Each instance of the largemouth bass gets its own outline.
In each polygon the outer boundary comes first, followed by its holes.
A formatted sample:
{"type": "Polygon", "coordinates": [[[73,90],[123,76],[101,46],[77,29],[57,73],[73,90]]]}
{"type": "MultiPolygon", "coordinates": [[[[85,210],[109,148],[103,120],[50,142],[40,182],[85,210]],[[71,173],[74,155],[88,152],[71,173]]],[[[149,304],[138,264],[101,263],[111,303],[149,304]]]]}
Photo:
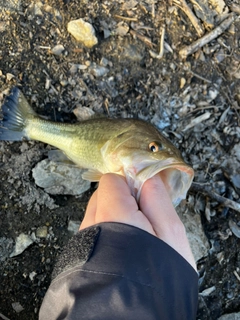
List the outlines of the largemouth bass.
{"type": "Polygon", "coordinates": [[[155,127],[148,123],[141,120],[131,119],[124,119],[94,118],[74,124],[59,123],[45,120],[35,113],[20,90],[15,87],[5,101],[2,107],[2,119],[0,122],[0,140],[7,140],[16,141],[25,139],[32,140],[37,140],[51,145],[61,150],[66,156],[70,160],[80,167],[88,169],[83,175],[83,179],[94,181],[99,181],[101,175],[111,172],[125,176],[132,193],[139,200],[141,189],[145,181],[161,171],[161,176],[175,207],[183,199],[184,199],[193,179],[194,173],[193,169],[185,163],[178,149],[159,132],[155,127]]]}

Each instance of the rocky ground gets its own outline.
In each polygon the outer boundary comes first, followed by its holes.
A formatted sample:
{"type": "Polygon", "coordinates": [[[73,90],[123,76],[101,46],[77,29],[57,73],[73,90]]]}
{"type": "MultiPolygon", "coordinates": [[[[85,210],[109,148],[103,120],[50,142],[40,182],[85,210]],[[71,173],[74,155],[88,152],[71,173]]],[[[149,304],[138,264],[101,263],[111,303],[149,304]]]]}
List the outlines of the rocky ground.
{"type": "MultiPolygon", "coordinates": [[[[240,177],[239,107],[240,103],[239,85],[240,73],[240,8],[238,0],[202,0],[185,2],[181,0],[163,1],[148,0],[144,1],[100,1],[54,0],[44,1],[18,0],[0,1],[0,104],[15,84],[20,88],[36,112],[54,121],[75,122],[77,112],[82,117],[93,112],[112,117],[138,117],[154,124],[180,149],[186,161],[192,164],[195,171],[195,185],[179,209],[199,218],[210,246],[206,254],[198,260],[200,293],[198,319],[218,319],[223,315],[237,313],[230,319],[240,319],[240,219],[239,215],[240,177]],[[95,31],[90,39],[83,44],[68,32],[68,23],[79,18],[90,24],[95,31]],[[233,202],[223,204],[226,198],[233,202]]],[[[33,169],[41,161],[46,159],[50,146],[37,142],[0,142],[0,319],[37,319],[39,307],[50,282],[50,278],[54,263],[63,246],[72,235],[82,218],[89,198],[96,186],[92,184],[90,189],[79,196],[64,194],[63,189],[56,193],[35,184],[33,169]],[[24,248],[16,248],[16,243],[24,244],[24,248]]]]}

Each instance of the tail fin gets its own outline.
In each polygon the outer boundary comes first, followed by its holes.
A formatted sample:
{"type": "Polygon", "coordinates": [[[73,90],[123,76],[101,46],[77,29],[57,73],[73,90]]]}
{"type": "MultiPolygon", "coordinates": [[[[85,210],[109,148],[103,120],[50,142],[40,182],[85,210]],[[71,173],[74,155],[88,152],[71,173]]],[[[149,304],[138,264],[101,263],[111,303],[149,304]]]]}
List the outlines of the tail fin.
{"type": "Polygon", "coordinates": [[[2,116],[2,120],[0,120],[0,140],[4,140],[17,141],[27,137],[25,133],[26,120],[28,119],[30,114],[32,115],[36,115],[30,106],[20,90],[16,87],[14,87],[11,92],[11,93],[6,99],[2,107],[2,111],[0,111],[0,116],[2,116]]]}

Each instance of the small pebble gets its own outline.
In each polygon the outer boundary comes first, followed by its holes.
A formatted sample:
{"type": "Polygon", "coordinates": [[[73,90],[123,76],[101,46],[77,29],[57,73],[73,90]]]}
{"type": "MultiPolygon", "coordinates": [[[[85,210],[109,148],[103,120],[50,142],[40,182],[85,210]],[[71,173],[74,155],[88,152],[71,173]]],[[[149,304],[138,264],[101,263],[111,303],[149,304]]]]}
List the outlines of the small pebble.
{"type": "Polygon", "coordinates": [[[7,81],[11,81],[15,76],[13,74],[9,73],[7,73],[6,76],[7,81]]]}
{"type": "Polygon", "coordinates": [[[125,24],[118,24],[117,28],[115,30],[115,34],[120,36],[124,36],[128,33],[129,29],[129,26],[125,24]]]}
{"type": "Polygon", "coordinates": [[[105,67],[109,64],[109,60],[104,57],[102,57],[102,59],[100,61],[100,65],[105,67]]]}
{"type": "Polygon", "coordinates": [[[19,302],[14,302],[13,304],[12,302],[12,307],[16,313],[19,313],[24,310],[24,309],[19,302]]]}
{"type": "Polygon", "coordinates": [[[238,224],[232,220],[229,220],[229,226],[233,234],[238,238],[240,238],[240,226],[236,225],[238,224]]]}
{"type": "Polygon", "coordinates": [[[60,83],[62,87],[64,87],[68,85],[68,81],[66,80],[61,80],[60,83]]]}
{"type": "Polygon", "coordinates": [[[106,75],[109,71],[109,69],[103,66],[94,66],[90,68],[90,72],[96,77],[100,77],[106,75]]]}
{"type": "Polygon", "coordinates": [[[48,234],[48,230],[47,226],[41,226],[43,227],[38,227],[36,231],[36,236],[40,238],[46,238],[48,234]]]}
{"type": "Polygon", "coordinates": [[[61,55],[62,53],[65,49],[63,45],[59,44],[60,45],[57,45],[51,49],[51,53],[55,55],[61,55]]]}
{"type": "Polygon", "coordinates": [[[79,106],[73,110],[73,112],[77,118],[79,122],[80,121],[86,120],[88,119],[94,115],[96,113],[93,110],[88,107],[85,107],[79,106]]]}
{"type": "Polygon", "coordinates": [[[98,43],[98,40],[95,35],[95,31],[93,27],[90,23],[86,22],[82,19],[77,19],[79,20],[74,20],[69,22],[67,26],[67,29],[70,34],[78,41],[84,44],[86,47],[91,48],[98,43]]]}
{"type": "Polygon", "coordinates": [[[33,281],[34,277],[38,274],[34,271],[32,271],[29,275],[30,280],[33,281]]]}
{"type": "Polygon", "coordinates": [[[68,227],[68,231],[73,233],[74,234],[75,234],[79,231],[80,221],[69,220],[68,227]]]}
{"type": "Polygon", "coordinates": [[[240,189],[240,174],[234,174],[236,175],[231,175],[230,178],[231,178],[231,182],[232,182],[235,188],[240,189]]]}
{"type": "Polygon", "coordinates": [[[182,77],[180,80],[180,89],[182,89],[185,85],[186,83],[186,79],[182,77]]]}

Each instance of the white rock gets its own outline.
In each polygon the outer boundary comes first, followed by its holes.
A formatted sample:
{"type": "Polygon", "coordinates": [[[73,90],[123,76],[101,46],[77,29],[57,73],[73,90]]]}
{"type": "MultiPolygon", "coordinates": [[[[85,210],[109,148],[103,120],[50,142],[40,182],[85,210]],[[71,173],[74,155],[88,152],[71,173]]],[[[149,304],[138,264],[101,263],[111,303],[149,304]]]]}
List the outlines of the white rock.
{"type": "Polygon", "coordinates": [[[231,154],[236,156],[237,160],[240,161],[240,143],[236,144],[235,144],[233,149],[232,150],[231,154]]]}
{"type": "Polygon", "coordinates": [[[77,19],[79,20],[74,20],[69,22],[67,26],[67,29],[70,34],[78,41],[82,43],[87,47],[90,48],[97,44],[99,42],[98,41],[95,35],[95,31],[93,27],[90,23],[86,22],[82,19],[77,19]]]}
{"type": "Polygon", "coordinates": [[[16,77],[12,74],[11,73],[7,73],[6,76],[7,81],[10,81],[14,78],[16,77]]]}
{"type": "Polygon", "coordinates": [[[12,308],[16,311],[14,312],[19,313],[24,310],[24,309],[19,302],[14,302],[13,304],[12,302],[12,308]]]}
{"type": "Polygon", "coordinates": [[[33,12],[35,16],[43,16],[42,10],[41,9],[43,5],[40,1],[36,3],[35,3],[33,8],[33,12]]]}
{"type": "Polygon", "coordinates": [[[34,271],[32,271],[29,275],[30,280],[33,281],[34,277],[38,274],[34,271]]]}
{"type": "Polygon", "coordinates": [[[229,226],[232,232],[236,237],[240,238],[240,226],[234,221],[230,219],[229,222],[229,226]]]}
{"type": "Polygon", "coordinates": [[[90,67],[89,70],[95,77],[101,77],[105,75],[109,72],[109,69],[103,66],[98,66],[94,65],[90,67]]]}
{"type": "Polygon", "coordinates": [[[216,288],[217,287],[214,286],[210,287],[206,289],[199,293],[200,295],[206,297],[212,294],[216,289],[216,288]]]}
{"type": "Polygon", "coordinates": [[[80,221],[69,220],[68,225],[68,231],[73,233],[74,234],[75,234],[79,231],[80,221]]]}
{"type": "Polygon", "coordinates": [[[234,313],[222,315],[219,319],[218,317],[218,320],[240,320],[240,312],[236,313],[234,313]]]}
{"type": "Polygon", "coordinates": [[[126,24],[120,23],[116,26],[118,27],[115,29],[115,34],[120,36],[124,36],[128,33],[129,29],[129,26],[126,24]]]}
{"type": "Polygon", "coordinates": [[[37,164],[32,170],[34,179],[36,184],[40,187],[45,189],[45,192],[52,194],[58,194],[79,195],[86,191],[90,188],[90,182],[82,179],[82,175],[85,170],[83,170],[75,166],[64,164],[58,163],[45,159],[37,164]]]}
{"type": "Polygon", "coordinates": [[[34,242],[30,236],[23,233],[22,233],[16,238],[15,245],[13,252],[10,255],[10,257],[12,257],[16,256],[20,254],[28,247],[34,242]]]}
{"type": "Polygon", "coordinates": [[[73,112],[77,118],[79,122],[80,121],[86,120],[92,117],[95,113],[93,110],[88,107],[77,106],[73,111],[73,112]]]}
{"type": "Polygon", "coordinates": [[[65,49],[63,45],[59,44],[57,45],[51,49],[51,53],[57,55],[61,55],[64,50],[65,49]]]}

